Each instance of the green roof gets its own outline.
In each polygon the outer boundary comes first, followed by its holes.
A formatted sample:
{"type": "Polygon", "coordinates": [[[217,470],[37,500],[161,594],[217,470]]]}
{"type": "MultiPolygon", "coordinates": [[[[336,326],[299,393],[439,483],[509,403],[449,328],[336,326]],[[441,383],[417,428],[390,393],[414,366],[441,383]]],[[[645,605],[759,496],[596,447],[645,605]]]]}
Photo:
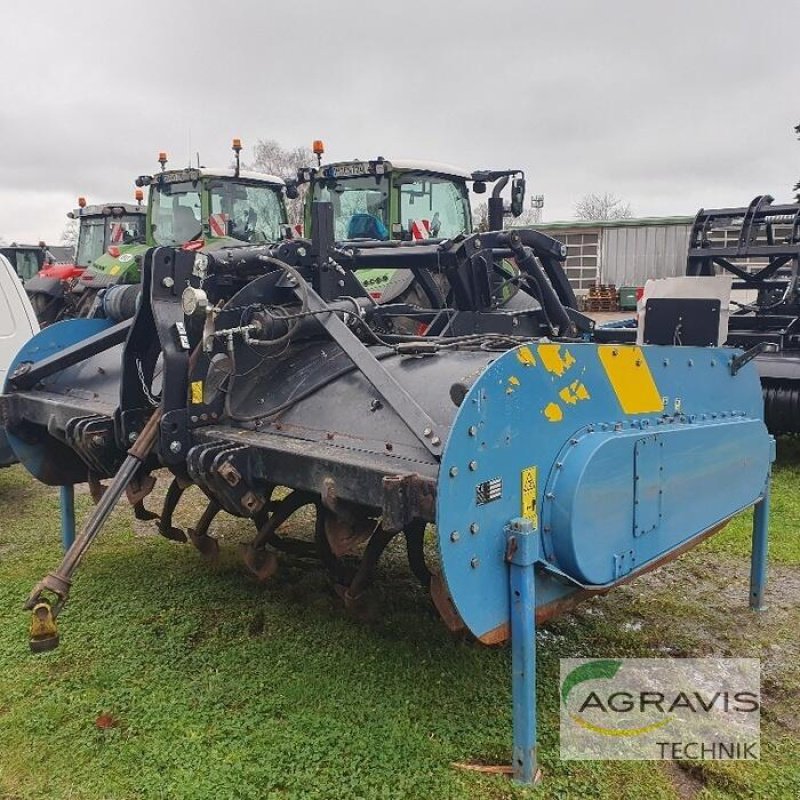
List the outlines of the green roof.
{"type": "Polygon", "coordinates": [[[589,229],[615,227],[635,227],[681,225],[690,225],[694,222],[695,216],[670,216],[666,217],[645,217],[610,220],[588,220],[578,219],[536,223],[524,227],[534,227],[539,230],[589,229]]]}

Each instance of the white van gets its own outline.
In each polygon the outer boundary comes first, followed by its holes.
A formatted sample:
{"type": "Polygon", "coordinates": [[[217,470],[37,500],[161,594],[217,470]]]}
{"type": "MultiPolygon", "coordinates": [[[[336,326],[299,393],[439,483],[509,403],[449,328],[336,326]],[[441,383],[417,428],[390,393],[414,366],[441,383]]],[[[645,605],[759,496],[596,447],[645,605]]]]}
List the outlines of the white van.
{"type": "MultiPolygon", "coordinates": [[[[4,386],[9,366],[19,350],[29,339],[39,331],[38,323],[21,281],[11,264],[4,256],[0,254],[0,391],[4,386]]],[[[0,467],[14,463],[16,459],[7,442],[4,431],[0,428],[0,467]]]]}

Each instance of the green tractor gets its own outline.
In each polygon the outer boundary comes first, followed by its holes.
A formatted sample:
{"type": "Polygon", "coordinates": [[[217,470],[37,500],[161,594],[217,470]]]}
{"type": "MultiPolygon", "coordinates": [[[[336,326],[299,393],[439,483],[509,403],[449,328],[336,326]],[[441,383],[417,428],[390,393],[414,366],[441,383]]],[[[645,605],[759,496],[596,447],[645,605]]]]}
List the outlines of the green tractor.
{"type": "Polygon", "coordinates": [[[64,317],[86,316],[90,305],[89,296],[81,285],[81,279],[107,251],[116,248],[131,247],[145,240],[145,210],[141,203],[142,193],[137,191],[137,204],[113,203],[98,205],[88,205],[84,197],[78,197],[78,207],[66,215],[78,223],[78,235],[74,259],[67,263],[54,263],[50,260],[43,262],[40,269],[31,276],[26,276],[25,288],[40,324],[44,326],[64,317]]]}
{"type": "MultiPolygon", "coordinates": [[[[375,240],[405,242],[428,240],[444,240],[471,233],[475,230],[470,201],[470,185],[476,194],[486,193],[488,183],[495,183],[488,204],[488,230],[500,230],[506,215],[517,217],[522,213],[525,194],[525,179],[522,170],[506,170],[469,172],[449,165],[425,161],[388,160],[382,157],[369,161],[357,160],[322,164],[323,143],[315,140],[313,148],[318,160],[318,167],[298,170],[297,185],[309,184],[304,211],[304,231],[310,237],[313,201],[330,201],[333,207],[334,240],[338,243],[375,240]],[[511,203],[506,206],[501,195],[510,180],[511,184],[511,203]]],[[[394,302],[402,296],[403,301],[428,304],[423,297],[407,297],[406,292],[412,291],[413,277],[407,270],[371,269],[359,271],[359,278],[373,299],[380,303],[394,302]]],[[[502,262],[506,278],[499,277],[496,287],[498,305],[505,305],[516,292],[514,285],[516,268],[511,262],[502,262]]],[[[444,295],[447,291],[440,276],[435,276],[444,295]]],[[[295,186],[289,185],[290,196],[296,192],[295,186]]]]}
{"type": "Polygon", "coordinates": [[[95,259],[78,280],[75,292],[93,299],[81,303],[81,316],[108,315],[111,310],[105,301],[115,298],[115,310],[124,296],[124,316],[128,315],[138,293],[136,289],[113,293],[104,291],[116,286],[137,286],[140,282],[143,256],[151,246],[179,246],[200,252],[241,245],[274,242],[284,237],[288,231],[284,197],[284,182],[280,177],[240,170],[239,155],[242,148],[240,139],[234,139],[235,167],[212,169],[200,166],[180,169],[167,169],[167,153],[159,153],[160,172],[153,175],[142,175],[135,180],[138,187],[149,187],[144,236],[133,243],[109,247],[95,259]]]}

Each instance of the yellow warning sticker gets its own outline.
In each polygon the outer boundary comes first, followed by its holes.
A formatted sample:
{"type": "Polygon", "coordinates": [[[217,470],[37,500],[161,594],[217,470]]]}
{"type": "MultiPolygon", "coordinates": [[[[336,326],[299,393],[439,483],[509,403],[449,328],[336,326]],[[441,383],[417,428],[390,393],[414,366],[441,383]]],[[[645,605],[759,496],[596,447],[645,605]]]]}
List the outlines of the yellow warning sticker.
{"type": "Polygon", "coordinates": [[[537,500],[537,467],[533,466],[521,470],[521,516],[531,522],[534,528],[538,528],[538,520],[536,500],[537,500]]]}
{"type": "Polygon", "coordinates": [[[115,265],[110,268],[109,273],[111,275],[116,276],[121,270],[121,266],[119,265],[115,265]]]}
{"type": "Polygon", "coordinates": [[[190,383],[191,403],[195,405],[203,404],[203,381],[194,381],[190,383]]]}

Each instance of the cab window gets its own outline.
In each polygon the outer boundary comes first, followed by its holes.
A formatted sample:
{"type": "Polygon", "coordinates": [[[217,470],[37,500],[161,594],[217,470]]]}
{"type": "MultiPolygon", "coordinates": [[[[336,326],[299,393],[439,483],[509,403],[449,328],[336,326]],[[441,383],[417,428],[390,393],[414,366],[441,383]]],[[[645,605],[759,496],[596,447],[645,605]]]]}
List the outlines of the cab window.
{"type": "Polygon", "coordinates": [[[96,258],[102,255],[105,249],[104,239],[105,235],[105,218],[100,217],[93,219],[84,219],[80,220],[79,236],[76,257],[76,265],[83,267],[90,266],[96,258]]]}
{"type": "Polygon", "coordinates": [[[405,232],[412,234],[422,226],[430,238],[449,238],[469,231],[469,201],[466,185],[456,183],[449,179],[410,173],[396,178],[395,184],[399,193],[400,220],[405,232]]]}
{"type": "Polygon", "coordinates": [[[328,201],[332,203],[334,219],[334,236],[337,241],[360,239],[370,239],[387,240],[389,236],[389,228],[387,220],[387,183],[384,179],[378,184],[373,176],[326,180],[314,186],[314,200],[328,201]]]}
{"type": "Polygon", "coordinates": [[[202,230],[201,197],[199,187],[189,182],[184,183],[165,184],[153,187],[155,191],[152,206],[151,222],[153,239],[157,245],[168,246],[179,245],[201,236],[202,230]]]}
{"type": "Polygon", "coordinates": [[[210,210],[215,219],[209,220],[212,236],[219,235],[218,231],[222,230],[227,236],[247,242],[274,242],[280,240],[282,233],[281,228],[286,222],[279,188],[231,181],[213,181],[209,183],[210,195],[210,210]]]}

